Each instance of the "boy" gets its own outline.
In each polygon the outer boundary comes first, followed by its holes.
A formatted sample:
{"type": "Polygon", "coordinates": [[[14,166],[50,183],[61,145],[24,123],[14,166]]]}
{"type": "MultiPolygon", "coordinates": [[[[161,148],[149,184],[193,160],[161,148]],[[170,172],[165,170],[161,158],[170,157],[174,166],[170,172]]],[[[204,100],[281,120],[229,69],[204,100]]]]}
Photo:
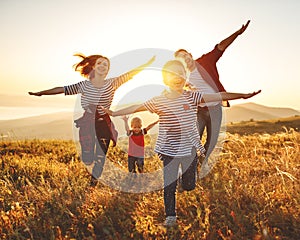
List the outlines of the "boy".
{"type": "Polygon", "coordinates": [[[196,185],[196,174],[198,155],[204,155],[205,150],[200,141],[200,137],[197,127],[197,107],[202,102],[211,102],[244,98],[245,99],[255,96],[262,91],[245,94],[241,93],[234,93],[224,92],[208,94],[197,91],[186,91],[184,88],[186,81],[186,71],[184,65],[178,60],[167,61],[162,70],[164,84],[169,87],[169,91],[164,91],[161,95],[153,98],[142,104],[134,105],[114,112],[104,108],[102,109],[111,116],[119,116],[147,110],[159,116],[159,133],[156,143],[155,150],[163,162],[164,192],[164,201],[166,218],[165,225],[169,227],[176,225],[176,200],[175,196],[177,184],[178,172],[180,165],[182,169],[182,185],[183,189],[189,191],[194,189],[196,185]]]}
{"type": "Polygon", "coordinates": [[[144,169],[144,136],[154,125],[158,123],[158,121],[155,122],[142,129],[142,121],[139,117],[135,117],[131,119],[131,129],[129,129],[128,121],[128,117],[125,115],[123,118],[127,135],[129,137],[128,152],[128,171],[132,173],[136,173],[136,165],[139,173],[142,173],[144,169]]]}

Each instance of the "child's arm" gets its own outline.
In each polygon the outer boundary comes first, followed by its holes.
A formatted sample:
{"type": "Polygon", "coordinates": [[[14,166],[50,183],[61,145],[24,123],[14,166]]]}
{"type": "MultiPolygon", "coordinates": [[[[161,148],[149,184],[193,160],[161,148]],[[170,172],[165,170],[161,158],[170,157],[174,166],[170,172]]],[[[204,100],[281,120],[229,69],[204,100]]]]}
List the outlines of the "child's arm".
{"type": "Polygon", "coordinates": [[[138,105],[133,105],[129,107],[121,109],[117,111],[113,111],[109,109],[102,107],[102,110],[111,116],[115,117],[116,116],[120,116],[125,115],[132,114],[136,112],[145,111],[147,110],[144,106],[143,104],[136,104],[138,105]]]}
{"type": "Polygon", "coordinates": [[[252,97],[260,93],[262,91],[261,90],[251,93],[237,93],[223,92],[211,94],[208,94],[204,93],[202,97],[201,102],[215,102],[224,100],[224,101],[228,100],[243,99],[247,99],[252,97]]]}
{"type": "Polygon", "coordinates": [[[146,130],[147,131],[148,131],[153,127],[160,121],[158,120],[150,124],[145,128],[146,130]]]}
{"type": "Polygon", "coordinates": [[[124,121],[125,129],[128,136],[130,132],[130,131],[128,123],[128,118],[125,114],[122,118],[124,121]]]}
{"type": "Polygon", "coordinates": [[[64,87],[56,87],[54,88],[45,90],[37,92],[28,92],[30,96],[31,95],[37,96],[48,95],[54,95],[64,93],[64,87]]]}

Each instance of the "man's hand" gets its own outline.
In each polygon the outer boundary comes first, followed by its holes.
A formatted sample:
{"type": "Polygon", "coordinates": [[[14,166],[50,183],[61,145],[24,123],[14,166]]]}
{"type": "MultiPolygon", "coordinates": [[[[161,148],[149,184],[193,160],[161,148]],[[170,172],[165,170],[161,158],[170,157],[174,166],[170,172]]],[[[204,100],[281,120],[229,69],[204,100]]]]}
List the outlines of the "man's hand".
{"type": "Polygon", "coordinates": [[[243,26],[237,31],[238,35],[241,35],[247,28],[250,22],[250,21],[249,19],[245,25],[241,25],[243,26]]]}

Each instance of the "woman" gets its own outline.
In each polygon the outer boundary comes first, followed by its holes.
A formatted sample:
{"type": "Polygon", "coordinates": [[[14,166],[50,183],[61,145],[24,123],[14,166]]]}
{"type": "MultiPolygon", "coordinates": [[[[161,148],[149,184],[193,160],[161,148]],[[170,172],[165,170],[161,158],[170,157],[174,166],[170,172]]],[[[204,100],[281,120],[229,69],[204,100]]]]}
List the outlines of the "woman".
{"type": "Polygon", "coordinates": [[[29,92],[30,95],[36,96],[62,94],[68,95],[81,94],[81,106],[85,111],[83,117],[75,121],[77,127],[79,127],[79,138],[81,146],[82,158],[83,162],[88,165],[94,164],[92,171],[92,176],[91,185],[95,185],[97,179],[101,176],[110,141],[112,139],[115,145],[116,137],[116,132],[108,114],[107,114],[98,106],[103,106],[106,108],[110,108],[115,92],[120,86],[153,62],[155,58],[151,58],[148,62],[124,74],[117,77],[106,79],[110,66],[110,62],[108,58],[100,55],[91,55],[87,57],[81,54],[73,55],[81,58],[80,62],[74,65],[75,71],[79,71],[82,76],[86,78],[86,80],[68,86],[58,87],[37,92],[29,92]]]}
{"type": "Polygon", "coordinates": [[[206,94],[199,91],[190,91],[184,90],[186,79],[186,71],[182,63],[177,60],[167,61],[162,70],[164,84],[169,87],[169,90],[164,92],[159,96],[153,98],[142,104],[131,106],[114,112],[110,110],[103,108],[103,110],[112,116],[119,116],[147,110],[153,113],[159,114],[159,131],[155,149],[163,163],[164,167],[163,171],[164,179],[164,201],[166,218],[165,225],[172,226],[176,224],[176,212],[175,208],[176,204],[175,197],[179,167],[181,164],[182,172],[182,189],[189,191],[194,189],[196,181],[197,155],[202,155],[206,152],[200,141],[199,133],[197,129],[197,107],[202,102],[207,102],[227,100],[232,100],[242,98],[246,99],[254,96],[260,92],[260,91],[247,94],[222,92],[220,93],[206,94]]]}

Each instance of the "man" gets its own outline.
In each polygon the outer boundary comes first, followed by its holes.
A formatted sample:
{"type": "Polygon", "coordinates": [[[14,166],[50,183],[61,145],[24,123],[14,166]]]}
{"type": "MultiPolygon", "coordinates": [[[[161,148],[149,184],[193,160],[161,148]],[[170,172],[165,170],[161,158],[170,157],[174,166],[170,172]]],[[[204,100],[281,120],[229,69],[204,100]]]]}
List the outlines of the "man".
{"type": "MultiPolygon", "coordinates": [[[[190,70],[189,84],[205,93],[211,93],[224,92],[225,89],[220,81],[216,64],[224,52],[233,41],[246,30],[250,22],[248,19],[247,23],[238,30],[216,45],[213,50],[203,55],[194,61],[192,54],[183,49],[177,50],[174,55],[177,59],[184,60],[186,67],[190,70]]],[[[200,138],[202,138],[205,127],[207,135],[204,146],[206,150],[206,155],[204,163],[207,163],[209,156],[215,147],[217,142],[220,130],[222,118],[222,105],[220,102],[215,102],[211,103],[205,103],[199,106],[197,115],[200,138]]],[[[228,100],[222,104],[229,107],[228,100]]]]}

